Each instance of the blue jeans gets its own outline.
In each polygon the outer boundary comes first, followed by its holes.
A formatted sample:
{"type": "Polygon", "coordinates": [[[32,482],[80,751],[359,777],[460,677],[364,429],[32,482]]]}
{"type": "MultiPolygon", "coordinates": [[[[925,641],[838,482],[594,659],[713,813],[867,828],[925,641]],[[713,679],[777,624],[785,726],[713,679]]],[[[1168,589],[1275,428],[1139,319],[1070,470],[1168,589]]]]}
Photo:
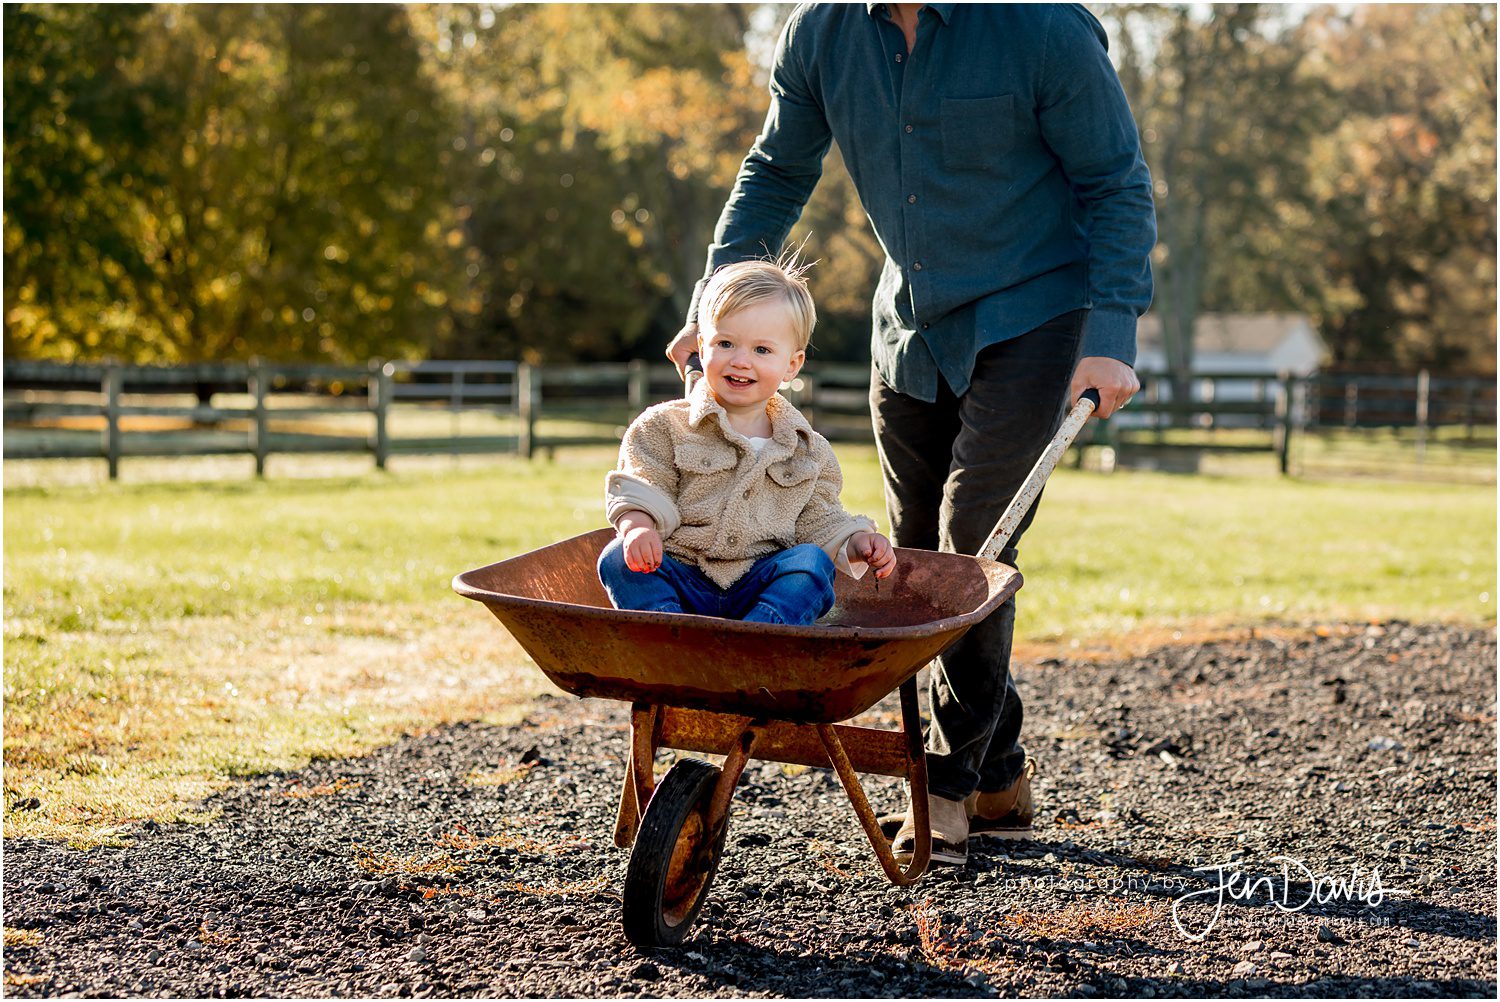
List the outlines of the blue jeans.
{"type": "Polygon", "coordinates": [[[695,614],[747,621],[806,626],[827,613],[834,603],[834,563],[821,548],[805,543],[761,558],[727,589],[722,589],[696,567],[664,554],[659,569],[648,574],[631,570],[625,563],[623,543],[617,538],[604,549],[598,561],[598,574],[614,606],[621,609],[695,614]]]}

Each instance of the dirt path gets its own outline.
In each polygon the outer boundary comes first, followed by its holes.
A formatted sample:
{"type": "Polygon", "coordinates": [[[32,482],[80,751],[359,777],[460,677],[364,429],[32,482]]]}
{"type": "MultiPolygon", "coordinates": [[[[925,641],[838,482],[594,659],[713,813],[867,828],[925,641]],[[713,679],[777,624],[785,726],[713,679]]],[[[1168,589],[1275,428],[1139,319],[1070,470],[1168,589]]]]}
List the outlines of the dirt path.
{"type": "MultiPolygon", "coordinates": [[[[1037,841],[1018,847],[979,843],[966,870],[936,872],[909,891],[886,884],[832,775],[753,763],[738,791],[726,860],[696,934],[682,950],[637,954],[620,933],[618,893],[627,857],[609,837],[626,743],[620,706],[545,699],[523,728],[455,727],[409,738],[365,759],[319,762],[299,774],[260,777],[209,803],[223,813],[206,826],[141,831],[130,848],[85,852],[15,839],[4,845],[5,992],[10,995],[533,996],[1434,996],[1494,997],[1496,930],[1495,632],[1395,624],[1294,640],[1261,638],[1165,649],[1128,662],[1046,661],[1021,667],[1041,818],[1037,841]],[[1251,899],[1215,909],[1218,864],[1268,880],[1251,899]],[[1309,876],[1337,899],[1293,911],[1279,907],[1284,864],[1293,876],[1287,909],[1307,897],[1309,876]]],[[[879,802],[895,807],[897,789],[877,783],[879,802]]]]}

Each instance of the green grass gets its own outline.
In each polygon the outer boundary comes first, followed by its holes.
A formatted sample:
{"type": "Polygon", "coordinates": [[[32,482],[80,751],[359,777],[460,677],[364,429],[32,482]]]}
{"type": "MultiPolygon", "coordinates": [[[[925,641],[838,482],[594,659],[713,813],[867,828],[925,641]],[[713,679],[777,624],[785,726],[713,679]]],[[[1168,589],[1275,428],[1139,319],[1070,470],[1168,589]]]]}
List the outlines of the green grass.
{"type": "MultiPolygon", "coordinates": [[[[364,472],[344,478],[27,486],[5,492],[5,835],[65,837],[85,846],[111,840],[130,819],[194,820],[191,803],[234,777],[362,751],[407,731],[459,719],[503,719],[546,685],[498,624],[448,589],[452,574],[600,526],[603,471],[613,463],[611,449],[564,451],[557,462],[399,460],[390,476],[364,472]],[[16,802],[33,796],[41,808],[16,811],[16,802]]],[[[1090,643],[1257,624],[1296,625],[1394,619],[1495,622],[1495,489],[1491,487],[1285,480],[1263,477],[1190,477],[1120,472],[1107,476],[1063,470],[1056,475],[1022,552],[1021,644],[1090,643]]],[[[880,514],[879,472],[869,447],[842,447],[850,509],[880,514]]]]}
{"type": "Polygon", "coordinates": [[[1177,623],[1309,623],[1392,619],[1493,622],[1495,603],[1495,489],[1491,487],[1133,474],[1120,472],[1106,477],[1066,474],[1056,477],[1019,561],[1029,581],[1022,594],[1024,630],[1034,638],[1090,637],[1099,633],[1168,627],[1177,623]]]}

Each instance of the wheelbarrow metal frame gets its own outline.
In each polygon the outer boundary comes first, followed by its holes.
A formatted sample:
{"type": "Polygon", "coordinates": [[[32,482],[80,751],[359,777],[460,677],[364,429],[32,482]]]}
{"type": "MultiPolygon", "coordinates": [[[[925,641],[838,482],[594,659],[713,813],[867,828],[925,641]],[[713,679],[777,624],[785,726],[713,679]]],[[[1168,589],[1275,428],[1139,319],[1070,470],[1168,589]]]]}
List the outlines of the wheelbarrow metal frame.
{"type": "Polygon", "coordinates": [[[834,769],[886,876],[899,887],[912,884],[924,873],[930,858],[931,836],[928,820],[927,775],[915,676],[900,685],[902,729],[896,730],[837,724],[802,724],[656,704],[637,703],[632,706],[632,746],[616,820],[615,845],[625,849],[633,845],[643,810],[655,790],[654,763],[657,751],[665,749],[720,755],[724,759],[709,811],[709,827],[715,833],[726,824],[734,790],[750,758],[834,769]],[[858,773],[903,777],[911,787],[916,839],[913,853],[904,868],[895,858],[859,780],[858,773]]]}

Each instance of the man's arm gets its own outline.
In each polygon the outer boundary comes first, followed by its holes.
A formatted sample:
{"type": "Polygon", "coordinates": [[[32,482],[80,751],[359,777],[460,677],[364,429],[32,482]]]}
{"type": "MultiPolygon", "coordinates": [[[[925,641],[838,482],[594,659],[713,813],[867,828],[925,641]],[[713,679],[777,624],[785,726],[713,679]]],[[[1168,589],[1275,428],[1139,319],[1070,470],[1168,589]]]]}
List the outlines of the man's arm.
{"type": "Polygon", "coordinates": [[[1076,4],[1054,7],[1044,46],[1039,96],[1039,121],[1043,138],[1058,158],[1063,171],[1086,209],[1091,309],[1084,326],[1080,360],[1073,383],[1072,399],[1090,386],[1100,389],[1099,417],[1107,417],[1140,388],[1132,369],[1135,360],[1137,319],[1151,305],[1152,285],[1149,255],[1157,239],[1150,175],[1141,153],[1136,126],[1118,77],[1108,58],[1106,37],[1097,20],[1076,4]]]}
{"type": "Polygon", "coordinates": [[[703,278],[695,285],[684,328],[666,352],[682,374],[688,356],[696,349],[698,302],[709,277],[722,265],[776,255],[799,216],[821,175],[823,159],[831,144],[831,132],[823,111],[809,86],[800,61],[796,35],[803,14],[801,8],[791,16],[780,38],[773,63],[770,84],[771,104],[762,130],[743,163],[717,224],[703,278]]]}

